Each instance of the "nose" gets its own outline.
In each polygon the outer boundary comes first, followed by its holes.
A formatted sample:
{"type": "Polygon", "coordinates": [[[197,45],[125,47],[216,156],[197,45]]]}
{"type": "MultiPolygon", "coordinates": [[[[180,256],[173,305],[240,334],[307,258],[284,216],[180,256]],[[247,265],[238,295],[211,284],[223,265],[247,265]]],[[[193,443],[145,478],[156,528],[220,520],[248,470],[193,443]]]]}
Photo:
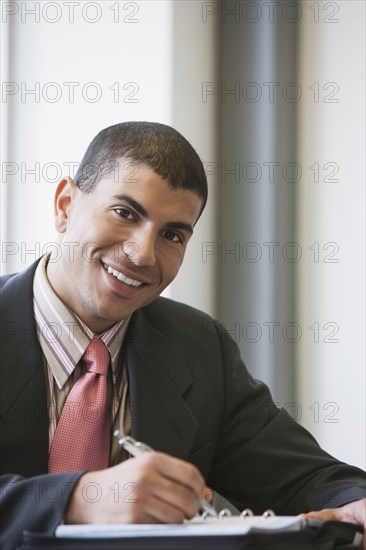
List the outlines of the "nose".
{"type": "Polygon", "coordinates": [[[154,232],[151,230],[138,230],[140,231],[135,231],[133,235],[130,235],[130,240],[123,242],[123,250],[133,264],[140,267],[150,267],[154,265],[156,261],[155,249],[156,239],[154,232]]]}

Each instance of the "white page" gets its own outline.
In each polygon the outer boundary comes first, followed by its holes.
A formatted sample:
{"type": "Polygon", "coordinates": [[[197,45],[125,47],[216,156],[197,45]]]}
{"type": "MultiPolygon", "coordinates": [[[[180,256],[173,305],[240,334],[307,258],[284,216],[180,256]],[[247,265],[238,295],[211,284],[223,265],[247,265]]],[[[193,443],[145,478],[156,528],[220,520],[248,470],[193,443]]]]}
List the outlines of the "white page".
{"type": "Polygon", "coordinates": [[[203,520],[199,517],[181,524],[107,524],[85,525],[61,525],[56,530],[56,537],[99,538],[106,537],[110,538],[129,537],[185,536],[245,535],[250,532],[291,531],[297,531],[304,527],[305,522],[303,518],[296,516],[285,516],[271,517],[255,516],[247,518],[243,518],[235,516],[222,519],[210,518],[203,520]]]}

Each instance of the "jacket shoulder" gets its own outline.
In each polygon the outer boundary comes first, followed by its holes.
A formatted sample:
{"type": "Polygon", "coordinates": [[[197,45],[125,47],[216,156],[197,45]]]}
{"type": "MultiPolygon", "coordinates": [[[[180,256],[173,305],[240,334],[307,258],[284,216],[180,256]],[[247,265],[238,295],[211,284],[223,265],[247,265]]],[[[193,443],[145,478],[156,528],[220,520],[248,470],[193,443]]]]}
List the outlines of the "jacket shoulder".
{"type": "Polygon", "coordinates": [[[179,347],[189,345],[189,343],[196,344],[200,346],[206,342],[208,335],[211,343],[217,345],[220,339],[220,330],[218,322],[206,313],[195,308],[179,302],[170,299],[159,297],[149,305],[142,308],[141,312],[147,321],[159,332],[164,334],[179,347]]]}
{"type": "Polygon", "coordinates": [[[212,323],[216,321],[211,316],[200,310],[186,304],[167,298],[159,297],[150,304],[144,307],[143,311],[146,317],[153,322],[155,320],[159,322],[167,321],[171,324],[174,323],[186,322],[197,323],[208,322],[212,323]]]}
{"type": "Polygon", "coordinates": [[[12,273],[14,274],[9,274],[0,276],[0,289],[2,289],[10,279],[16,275],[16,273],[12,273]]]}
{"type": "Polygon", "coordinates": [[[0,277],[0,290],[4,292],[3,297],[8,296],[12,299],[17,296],[20,291],[21,294],[24,290],[32,293],[34,273],[41,258],[22,271],[21,272],[4,275],[0,277]]]}

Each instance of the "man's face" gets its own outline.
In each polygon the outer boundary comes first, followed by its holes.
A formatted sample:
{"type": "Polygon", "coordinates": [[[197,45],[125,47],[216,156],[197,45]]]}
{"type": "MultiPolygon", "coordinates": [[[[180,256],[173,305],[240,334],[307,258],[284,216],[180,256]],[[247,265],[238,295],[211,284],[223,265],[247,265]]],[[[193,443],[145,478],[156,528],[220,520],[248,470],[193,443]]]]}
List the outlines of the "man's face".
{"type": "Polygon", "coordinates": [[[47,271],[50,282],[58,296],[72,310],[95,332],[100,332],[155,299],[176,276],[183,260],[186,247],[199,214],[202,202],[198,195],[188,190],[170,188],[167,182],[146,166],[140,165],[132,176],[131,164],[122,164],[117,183],[113,174],[102,179],[91,194],[83,194],[70,179],[63,180],[58,187],[55,200],[56,227],[61,235],[62,258],[57,261],[50,260],[47,271]]]}

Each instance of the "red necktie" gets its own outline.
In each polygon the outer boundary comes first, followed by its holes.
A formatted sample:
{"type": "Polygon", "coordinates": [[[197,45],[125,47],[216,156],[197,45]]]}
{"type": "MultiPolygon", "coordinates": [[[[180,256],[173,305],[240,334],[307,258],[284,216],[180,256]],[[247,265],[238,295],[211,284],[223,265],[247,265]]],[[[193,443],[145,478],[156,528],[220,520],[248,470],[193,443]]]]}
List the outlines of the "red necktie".
{"type": "Polygon", "coordinates": [[[50,451],[49,462],[49,473],[56,473],[81,470],[99,470],[107,467],[109,458],[110,434],[107,394],[107,377],[110,358],[109,352],[105,344],[98,337],[94,337],[82,357],[85,367],[85,371],[72,388],[66,400],[59,420],[50,451]]]}

